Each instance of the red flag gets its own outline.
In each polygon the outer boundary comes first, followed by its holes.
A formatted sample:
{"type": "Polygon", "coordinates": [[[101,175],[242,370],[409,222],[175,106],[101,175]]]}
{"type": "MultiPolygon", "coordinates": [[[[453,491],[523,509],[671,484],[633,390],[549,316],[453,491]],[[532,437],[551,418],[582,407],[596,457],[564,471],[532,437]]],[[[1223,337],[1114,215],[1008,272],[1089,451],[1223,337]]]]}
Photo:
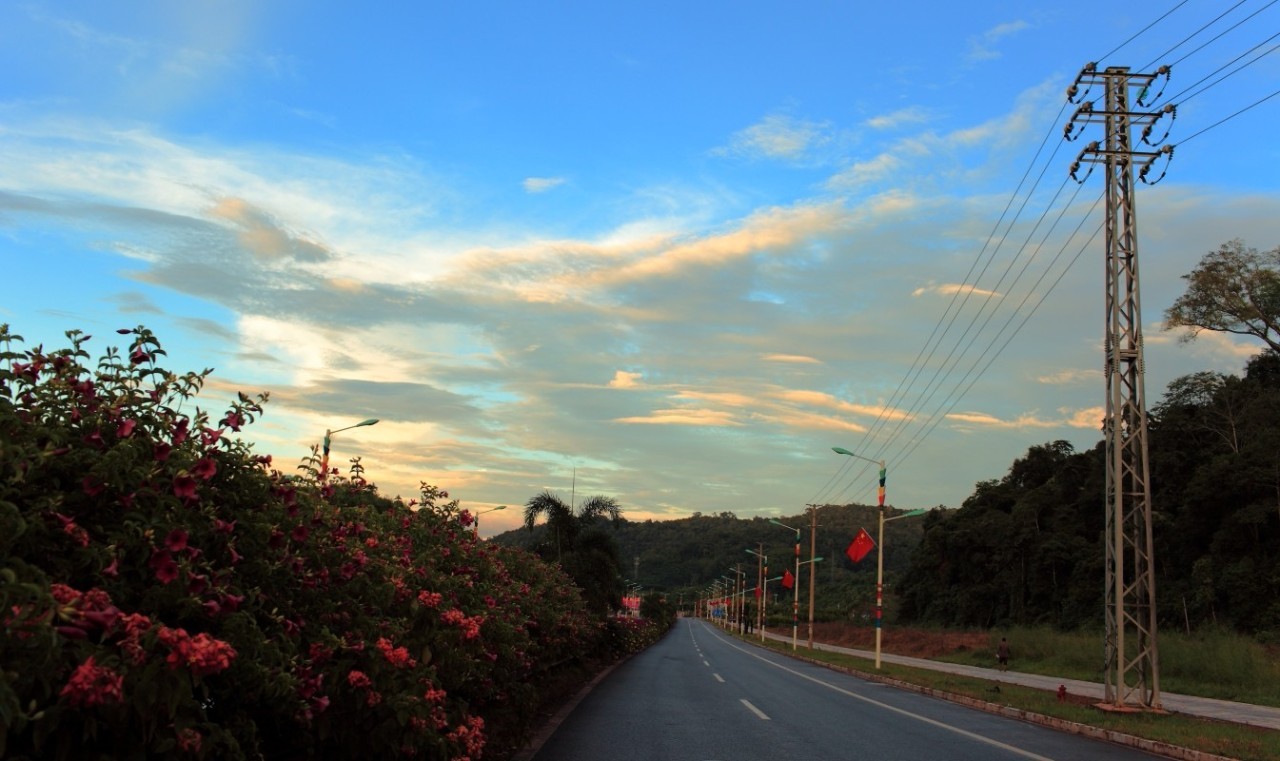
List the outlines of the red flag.
{"type": "Polygon", "coordinates": [[[781,581],[781,585],[786,589],[792,589],[795,583],[795,578],[790,571],[784,571],[784,575],[781,581]]]}
{"type": "Polygon", "coordinates": [[[760,587],[756,587],[754,591],[754,596],[758,599],[761,595],[761,591],[760,587]]]}
{"type": "Polygon", "coordinates": [[[846,555],[855,563],[860,562],[876,545],[874,541],[869,534],[864,528],[860,528],[859,532],[852,541],[846,551],[846,555]]]}

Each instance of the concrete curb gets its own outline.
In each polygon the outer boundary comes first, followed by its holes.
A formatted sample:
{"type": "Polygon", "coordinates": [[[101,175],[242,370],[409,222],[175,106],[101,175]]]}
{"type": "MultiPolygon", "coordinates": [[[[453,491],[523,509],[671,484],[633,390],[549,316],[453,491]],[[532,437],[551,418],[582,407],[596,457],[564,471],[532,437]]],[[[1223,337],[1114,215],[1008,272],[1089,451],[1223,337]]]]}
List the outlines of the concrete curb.
{"type": "Polygon", "coordinates": [[[860,671],[853,668],[835,665],[807,657],[765,648],[756,643],[746,642],[767,651],[857,677],[960,704],[972,708],[1052,728],[1057,730],[1130,747],[1181,761],[1237,761],[1231,758],[1161,742],[1065,720],[970,697],[905,682],[878,674],[860,671]]]}

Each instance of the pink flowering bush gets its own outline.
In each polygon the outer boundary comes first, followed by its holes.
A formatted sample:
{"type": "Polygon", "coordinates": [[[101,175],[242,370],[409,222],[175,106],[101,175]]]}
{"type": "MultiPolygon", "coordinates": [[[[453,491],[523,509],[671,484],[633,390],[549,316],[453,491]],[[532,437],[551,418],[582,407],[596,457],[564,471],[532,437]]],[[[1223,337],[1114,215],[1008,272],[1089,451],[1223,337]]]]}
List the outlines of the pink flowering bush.
{"type": "Polygon", "coordinates": [[[411,502],[382,498],[358,468],[352,478],[321,470],[314,451],[296,474],[283,474],[236,435],[260,416],[267,398],[242,395],[216,416],[194,405],[209,373],[175,374],[159,366],[165,352],[145,328],[121,331],[129,344],[89,365],[88,337],[72,331],[69,349],[21,349],[21,339],[0,325],[0,669],[0,757],[16,759],[173,758],[225,759],[364,758],[475,759],[506,753],[526,736],[540,699],[536,688],[585,655],[610,651],[616,644],[585,612],[580,594],[561,571],[522,551],[477,541],[464,524],[470,517],[447,493],[426,484],[411,502]]]}

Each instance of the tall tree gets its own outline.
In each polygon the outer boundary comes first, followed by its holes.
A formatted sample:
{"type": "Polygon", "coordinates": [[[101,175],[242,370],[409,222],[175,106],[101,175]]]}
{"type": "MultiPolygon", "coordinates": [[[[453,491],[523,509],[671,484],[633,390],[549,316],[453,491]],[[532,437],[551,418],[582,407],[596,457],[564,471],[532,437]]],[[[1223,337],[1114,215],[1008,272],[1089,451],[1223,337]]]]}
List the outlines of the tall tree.
{"type": "Polygon", "coordinates": [[[1273,350],[1280,351],[1280,247],[1261,253],[1236,239],[1221,245],[1219,249],[1206,254],[1194,270],[1183,277],[1188,283],[1187,290],[1165,312],[1167,330],[1183,326],[1191,329],[1181,337],[1185,341],[1193,340],[1202,331],[1223,332],[1257,337],[1273,350]]]}
{"type": "Polygon", "coordinates": [[[597,613],[605,614],[621,605],[620,552],[612,537],[595,527],[605,517],[616,524],[621,518],[622,511],[616,498],[604,496],[590,496],[576,510],[553,492],[546,490],[532,498],[525,504],[525,527],[532,532],[540,516],[546,516],[547,536],[538,553],[550,557],[553,551],[555,559],[579,587],[588,606],[597,613]]]}

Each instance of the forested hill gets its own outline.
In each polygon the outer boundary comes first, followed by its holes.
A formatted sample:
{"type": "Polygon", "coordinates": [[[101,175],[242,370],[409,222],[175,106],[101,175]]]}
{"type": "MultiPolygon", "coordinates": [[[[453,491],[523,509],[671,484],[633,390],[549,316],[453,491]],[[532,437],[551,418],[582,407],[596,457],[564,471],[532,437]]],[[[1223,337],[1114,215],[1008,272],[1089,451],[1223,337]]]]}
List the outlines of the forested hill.
{"type": "MultiPolygon", "coordinates": [[[[759,561],[746,550],[763,551],[769,560],[770,577],[780,575],[785,569],[794,572],[796,534],[761,517],[739,518],[728,512],[666,521],[632,521],[621,519],[608,531],[618,545],[622,574],[628,582],[637,582],[647,590],[691,594],[723,576],[733,576],[738,564],[748,574],[749,586],[754,586],[759,561]]],[[[858,575],[869,572],[874,579],[875,554],[868,555],[861,563],[853,564],[843,553],[861,526],[874,535],[877,527],[876,508],[858,505],[821,507],[818,511],[817,554],[825,559],[819,565],[819,578],[826,584],[844,585],[858,575]]],[[[905,570],[922,532],[922,518],[890,522],[886,526],[886,568],[905,570]]],[[[521,529],[494,536],[496,542],[533,549],[540,544],[547,527],[540,525],[532,532],[521,529]]],[[[807,513],[775,518],[784,525],[802,529],[802,561],[810,558],[810,517],[807,513]]],[[[807,565],[802,578],[807,586],[807,565]]],[[[611,524],[601,521],[602,528],[611,524]]]]}
{"type": "MultiPolygon", "coordinates": [[[[1241,376],[1204,372],[1176,379],[1150,411],[1149,436],[1158,613],[1161,627],[1225,626],[1280,641],[1280,357],[1270,350],[1250,360],[1241,376]]],[[[1033,446],[1001,478],[980,483],[959,509],[942,509],[886,524],[885,560],[888,615],[908,621],[956,626],[1044,623],[1066,628],[1102,625],[1104,589],[1104,453],[1102,444],[1078,453],[1065,441],[1033,446]]],[[[773,576],[794,565],[795,534],[762,518],[742,519],[724,513],[666,521],[599,523],[617,543],[622,577],[673,596],[695,594],[739,565],[754,580],[756,558],[746,552],[763,542],[773,576]]],[[[875,552],[856,565],[843,554],[860,526],[876,534],[876,508],[855,505],[818,508],[817,554],[826,558],[818,565],[816,617],[862,619],[874,599],[875,552]]],[[[500,542],[533,548],[545,526],[530,532],[519,529],[495,538],[500,542]]],[[[801,530],[803,560],[809,558],[809,514],[805,513],[776,519],[801,530]]]]}

